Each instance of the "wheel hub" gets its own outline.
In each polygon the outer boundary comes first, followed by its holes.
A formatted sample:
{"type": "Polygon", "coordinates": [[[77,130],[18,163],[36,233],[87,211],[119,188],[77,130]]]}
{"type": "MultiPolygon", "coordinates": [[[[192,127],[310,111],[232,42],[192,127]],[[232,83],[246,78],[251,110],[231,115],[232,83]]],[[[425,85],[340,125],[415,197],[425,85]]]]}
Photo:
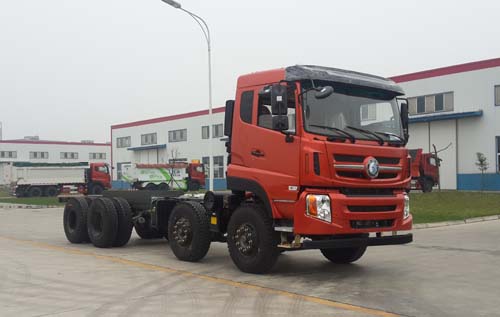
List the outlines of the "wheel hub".
{"type": "Polygon", "coordinates": [[[244,225],[239,226],[234,236],[234,239],[236,246],[241,253],[245,255],[249,255],[256,250],[257,242],[256,244],[257,236],[255,230],[251,225],[247,224],[242,224],[244,225]]]}
{"type": "Polygon", "coordinates": [[[184,246],[188,245],[191,241],[192,237],[192,231],[191,224],[188,219],[187,219],[183,217],[179,219],[178,218],[173,227],[173,235],[174,239],[179,245],[184,246]]]}

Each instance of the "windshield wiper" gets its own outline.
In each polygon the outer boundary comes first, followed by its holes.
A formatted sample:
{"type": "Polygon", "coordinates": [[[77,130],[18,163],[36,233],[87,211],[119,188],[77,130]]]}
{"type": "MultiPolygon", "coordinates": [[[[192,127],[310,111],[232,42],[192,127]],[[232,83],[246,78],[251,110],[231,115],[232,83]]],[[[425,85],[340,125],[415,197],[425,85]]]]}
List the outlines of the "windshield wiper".
{"type": "Polygon", "coordinates": [[[379,134],[386,136],[391,137],[391,136],[397,138],[400,142],[404,143],[405,141],[402,137],[398,135],[393,133],[387,132],[374,131],[374,133],[379,134]]]}
{"type": "Polygon", "coordinates": [[[355,127],[347,125],[346,128],[348,128],[352,130],[357,131],[366,135],[372,136],[373,137],[377,140],[380,145],[383,145],[384,143],[384,139],[372,131],[355,127]]]}
{"type": "Polygon", "coordinates": [[[342,134],[352,142],[350,143],[355,143],[356,138],[355,137],[355,136],[341,129],[333,127],[319,125],[309,124],[309,126],[315,127],[322,128],[337,132],[342,134]]]}

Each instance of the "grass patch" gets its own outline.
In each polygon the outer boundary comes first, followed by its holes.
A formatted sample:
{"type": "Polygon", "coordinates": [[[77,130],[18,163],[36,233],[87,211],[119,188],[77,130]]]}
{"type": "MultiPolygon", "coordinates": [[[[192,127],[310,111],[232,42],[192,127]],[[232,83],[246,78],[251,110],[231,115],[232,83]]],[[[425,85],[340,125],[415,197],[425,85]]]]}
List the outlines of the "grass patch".
{"type": "Polygon", "coordinates": [[[463,220],[469,218],[500,214],[500,193],[463,192],[457,191],[443,191],[443,192],[419,193],[410,193],[410,202],[411,212],[415,223],[424,223],[458,220],[463,220]]]}
{"type": "Polygon", "coordinates": [[[7,190],[0,189],[0,198],[11,197],[7,190]]]}
{"type": "Polygon", "coordinates": [[[35,198],[0,198],[0,203],[22,204],[33,205],[54,205],[63,206],[64,204],[65,203],[60,203],[56,197],[37,197],[35,198]]]}

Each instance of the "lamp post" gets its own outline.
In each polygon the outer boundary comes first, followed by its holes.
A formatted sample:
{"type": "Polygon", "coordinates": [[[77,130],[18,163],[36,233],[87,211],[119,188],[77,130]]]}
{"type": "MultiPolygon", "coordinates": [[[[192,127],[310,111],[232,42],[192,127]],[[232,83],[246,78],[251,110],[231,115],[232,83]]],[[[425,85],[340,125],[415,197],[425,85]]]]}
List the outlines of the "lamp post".
{"type": "Polygon", "coordinates": [[[208,70],[209,92],[209,144],[209,190],[213,190],[214,169],[213,162],[213,150],[212,143],[213,135],[212,112],[212,86],[211,63],[211,49],[210,32],[207,23],[199,16],[181,7],[181,4],[173,0],[162,0],[162,1],[176,9],[180,9],[192,17],[197,23],[200,27],[207,42],[208,50],[208,70]],[[212,130],[212,138],[210,135],[210,130],[212,130]]]}

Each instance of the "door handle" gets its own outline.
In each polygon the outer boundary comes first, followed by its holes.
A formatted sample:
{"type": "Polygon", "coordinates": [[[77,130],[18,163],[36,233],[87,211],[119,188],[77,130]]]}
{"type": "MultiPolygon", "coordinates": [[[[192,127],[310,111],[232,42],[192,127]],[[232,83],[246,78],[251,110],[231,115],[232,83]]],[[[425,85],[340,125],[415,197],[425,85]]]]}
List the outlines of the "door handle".
{"type": "Polygon", "coordinates": [[[259,157],[263,157],[264,155],[264,153],[259,150],[254,150],[250,152],[252,153],[251,154],[254,156],[259,157]]]}

